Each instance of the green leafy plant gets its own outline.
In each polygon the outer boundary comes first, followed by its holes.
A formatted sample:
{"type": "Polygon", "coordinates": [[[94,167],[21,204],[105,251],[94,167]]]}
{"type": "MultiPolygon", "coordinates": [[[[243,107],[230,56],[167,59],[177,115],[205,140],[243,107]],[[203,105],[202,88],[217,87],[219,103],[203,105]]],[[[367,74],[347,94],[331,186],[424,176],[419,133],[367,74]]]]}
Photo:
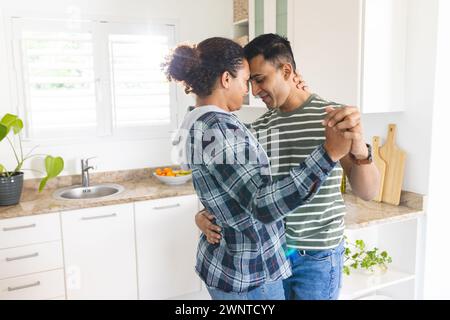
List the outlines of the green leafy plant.
{"type": "Polygon", "coordinates": [[[24,162],[34,157],[45,156],[45,164],[46,176],[41,181],[39,187],[39,193],[43,190],[48,180],[58,176],[62,171],[64,167],[64,160],[60,157],[54,157],[44,154],[32,154],[36,147],[32,148],[25,156],[23,152],[21,135],[20,134],[23,128],[23,122],[17,115],[7,114],[0,120],[0,142],[4,140],[8,141],[14,155],[17,165],[12,171],[8,171],[4,165],[0,164],[0,176],[6,177],[10,177],[26,169],[22,169],[24,162]],[[19,150],[16,149],[15,140],[18,140],[19,150]]]}
{"type": "Polygon", "coordinates": [[[349,276],[351,268],[356,269],[361,268],[373,273],[377,267],[384,271],[387,269],[387,265],[392,262],[392,259],[386,251],[379,252],[381,251],[376,247],[371,250],[368,250],[364,241],[362,240],[356,240],[355,243],[349,243],[345,237],[346,245],[344,256],[345,260],[344,265],[343,272],[349,276]]]}

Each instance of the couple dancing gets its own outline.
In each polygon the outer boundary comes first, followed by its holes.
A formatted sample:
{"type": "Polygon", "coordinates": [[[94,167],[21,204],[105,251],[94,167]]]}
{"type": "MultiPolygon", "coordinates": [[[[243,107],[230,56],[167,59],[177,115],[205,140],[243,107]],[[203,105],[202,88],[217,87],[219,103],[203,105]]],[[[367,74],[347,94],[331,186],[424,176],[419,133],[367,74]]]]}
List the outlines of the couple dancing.
{"type": "Polygon", "coordinates": [[[223,38],[209,38],[194,46],[178,45],[163,66],[169,79],[183,83],[186,93],[196,94],[196,107],[186,115],[174,143],[184,164],[192,169],[194,188],[205,209],[196,215],[196,223],[202,231],[198,246],[196,270],[214,300],[338,299],[341,283],[344,249],[343,245],[345,205],[340,190],[343,171],[349,179],[354,194],[365,200],[373,199],[378,189],[379,174],[371,158],[371,148],[364,141],[359,111],[355,108],[329,102],[310,92],[296,72],[296,66],[289,40],[274,34],[265,34],[256,38],[243,48],[231,40],[223,38]],[[249,90],[249,80],[254,95],[263,99],[269,110],[251,124],[243,124],[232,112],[239,110],[249,90]]]}

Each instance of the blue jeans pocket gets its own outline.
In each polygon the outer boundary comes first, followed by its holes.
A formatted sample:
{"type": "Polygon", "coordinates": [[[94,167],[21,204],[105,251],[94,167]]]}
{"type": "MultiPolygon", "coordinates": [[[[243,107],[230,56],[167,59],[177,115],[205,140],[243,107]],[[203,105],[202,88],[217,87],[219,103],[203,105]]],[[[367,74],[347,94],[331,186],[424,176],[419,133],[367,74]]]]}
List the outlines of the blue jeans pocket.
{"type": "Polygon", "coordinates": [[[330,259],[333,253],[331,250],[310,251],[309,251],[299,250],[298,253],[301,257],[317,261],[326,261],[330,259]]]}

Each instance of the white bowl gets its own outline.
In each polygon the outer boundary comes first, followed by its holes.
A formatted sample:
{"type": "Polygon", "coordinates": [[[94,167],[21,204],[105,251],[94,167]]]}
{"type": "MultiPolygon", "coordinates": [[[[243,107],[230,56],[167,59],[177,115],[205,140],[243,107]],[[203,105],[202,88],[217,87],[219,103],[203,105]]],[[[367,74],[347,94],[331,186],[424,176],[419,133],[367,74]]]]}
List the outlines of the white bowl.
{"type": "Polygon", "coordinates": [[[160,176],[155,173],[152,174],[160,181],[168,185],[180,185],[185,183],[191,179],[192,178],[192,174],[185,175],[179,176],[174,176],[176,177],[170,176],[160,176]]]}

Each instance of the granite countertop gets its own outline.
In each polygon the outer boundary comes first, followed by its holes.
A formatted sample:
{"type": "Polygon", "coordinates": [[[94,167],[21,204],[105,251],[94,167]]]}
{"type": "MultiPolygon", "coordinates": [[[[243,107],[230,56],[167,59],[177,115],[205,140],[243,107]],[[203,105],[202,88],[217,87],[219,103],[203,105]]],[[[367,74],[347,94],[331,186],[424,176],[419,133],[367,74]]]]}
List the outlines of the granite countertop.
{"type": "MultiPolygon", "coordinates": [[[[102,183],[116,183],[122,185],[125,189],[122,193],[98,199],[80,200],[58,200],[53,197],[53,193],[59,188],[80,184],[80,175],[59,177],[50,181],[44,191],[39,194],[37,190],[40,179],[25,180],[21,202],[17,205],[0,207],[0,219],[13,218],[55,212],[111,205],[170,197],[196,194],[191,182],[177,186],[165,185],[152,176],[153,169],[139,169],[123,171],[98,173],[91,174],[91,185],[102,183]]],[[[354,229],[389,222],[393,222],[413,218],[423,214],[425,197],[416,193],[402,192],[401,201],[399,206],[362,200],[351,194],[343,194],[347,209],[347,214],[345,218],[347,229],[354,229]]]]}
{"type": "Polygon", "coordinates": [[[191,182],[176,186],[170,186],[162,183],[152,175],[153,169],[144,169],[140,170],[135,170],[111,172],[99,173],[91,174],[91,185],[102,183],[114,183],[119,184],[126,189],[118,194],[102,198],[82,200],[61,200],[53,198],[53,194],[57,189],[73,185],[81,185],[80,176],[71,176],[59,177],[50,181],[45,190],[38,194],[38,179],[25,180],[23,193],[19,204],[12,206],[0,206],[0,219],[12,218],[26,216],[63,211],[120,204],[146,200],[158,199],[162,198],[195,194],[195,191],[191,182]]]}
{"type": "Polygon", "coordinates": [[[345,218],[346,229],[354,229],[371,226],[379,224],[406,220],[414,218],[424,214],[424,204],[426,197],[420,194],[404,191],[402,190],[400,204],[397,206],[384,203],[380,203],[373,201],[365,201],[358,198],[352,194],[343,194],[347,212],[345,218]]]}

